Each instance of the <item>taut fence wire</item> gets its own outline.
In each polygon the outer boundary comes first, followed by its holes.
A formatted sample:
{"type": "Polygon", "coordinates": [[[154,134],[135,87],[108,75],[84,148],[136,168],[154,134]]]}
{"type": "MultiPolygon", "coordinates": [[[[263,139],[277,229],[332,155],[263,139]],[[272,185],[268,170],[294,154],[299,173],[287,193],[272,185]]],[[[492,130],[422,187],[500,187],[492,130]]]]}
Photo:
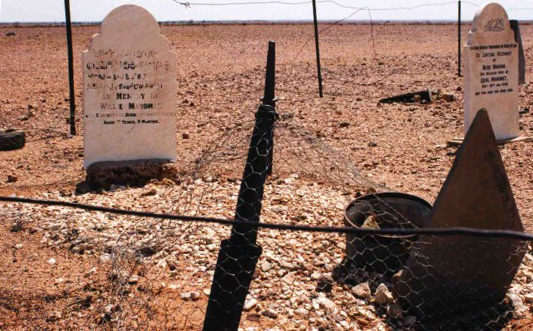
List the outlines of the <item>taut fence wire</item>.
{"type": "MultiPolygon", "coordinates": [[[[36,194],[23,185],[4,188],[17,194],[0,196],[0,214],[9,231],[0,245],[0,263],[6,267],[0,275],[0,329],[34,328],[125,330],[299,330],[496,330],[527,329],[533,322],[533,234],[507,230],[463,228],[430,228],[423,226],[432,206],[418,198],[397,195],[385,184],[361,175],[347,151],[379,147],[376,142],[364,141],[365,146],[332,147],[324,137],[344,134],[340,130],[355,124],[342,120],[325,135],[321,121],[309,122],[306,113],[279,111],[274,93],[273,61],[269,61],[264,98],[254,113],[247,99],[255,91],[252,78],[231,95],[230,105],[246,109],[232,112],[228,120],[216,106],[207,118],[204,113],[196,114],[202,121],[183,124],[180,142],[184,153],[171,172],[140,185],[114,184],[102,188],[84,187],[83,179],[75,179],[81,189],[75,193],[63,189],[49,190],[44,184],[36,194]],[[208,141],[188,143],[191,129],[197,128],[208,141]],[[37,251],[23,240],[37,240],[37,251]]],[[[83,150],[68,145],[43,154],[52,161],[69,160],[53,169],[60,174],[83,150]]],[[[278,89],[309,100],[309,93],[295,85],[278,89]]],[[[365,97],[345,90],[332,92],[330,96],[352,98],[365,97]]],[[[180,99],[186,107],[195,104],[194,92],[188,92],[180,99]]],[[[253,69],[226,79],[233,81],[244,75],[255,77],[262,69],[253,69]]],[[[380,85],[364,76],[356,86],[380,85]]],[[[431,149],[431,154],[453,156],[455,151],[449,147],[443,153],[431,149]]],[[[26,169],[24,163],[13,161],[11,169],[26,169]]],[[[294,73],[297,54],[290,68],[282,67],[285,73],[294,73]]],[[[371,46],[378,62],[373,28],[371,46]]],[[[355,13],[380,9],[354,7],[355,13]]],[[[357,67],[347,75],[365,76],[357,67]]],[[[402,74],[402,68],[393,70],[391,75],[402,74]]],[[[326,107],[334,109],[333,98],[326,107]]],[[[179,3],[194,6],[202,3],[179,3]]],[[[246,4],[267,4],[260,1],[246,4]]],[[[368,155],[378,155],[367,149],[368,155]]],[[[374,166],[373,160],[364,163],[374,166]]]]}
{"type": "MultiPolygon", "coordinates": [[[[348,20],[364,9],[368,12],[371,31],[370,31],[375,59],[377,59],[377,55],[375,47],[372,12],[407,11],[430,7],[439,7],[451,5],[457,5],[458,9],[458,17],[457,21],[458,31],[458,46],[457,75],[461,78],[462,62],[461,56],[462,40],[462,35],[461,31],[462,21],[461,12],[463,3],[469,5],[476,7],[481,5],[471,1],[451,1],[436,3],[426,3],[410,6],[403,6],[382,8],[376,7],[372,8],[368,7],[358,7],[346,5],[333,0],[319,0],[290,2],[286,1],[252,1],[230,2],[184,2],[176,0],[171,0],[177,4],[189,8],[196,6],[213,6],[217,7],[222,6],[236,6],[259,5],[284,5],[295,6],[312,4],[313,8],[313,20],[315,28],[315,34],[313,38],[309,38],[301,47],[300,52],[303,50],[310,40],[314,38],[316,43],[316,56],[319,91],[319,96],[323,98],[323,89],[320,59],[319,34],[324,32],[334,26],[348,20]],[[344,9],[351,9],[356,10],[347,16],[328,24],[327,27],[318,31],[318,25],[316,3],[331,4],[344,9]]],[[[509,8],[508,11],[516,11],[533,10],[533,8],[509,8]]]]}
{"type": "Polygon", "coordinates": [[[67,201],[42,200],[17,197],[12,197],[0,196],[0,201],[8,203],[15,203],[30,204],[48,206],[59,206],[89,211],[148,218],[186,222],[218,224],[227,226],[244,225],[251,228],[260,229],[311,232],[331,233],[365,235],[421,235],[450,236],[465,235],[475,237],[501,238],[514,240],[533,241],[533,234],[506,230],[488,230],[469,228],[454,228],[394,229],[380,229],[345,227],[334,227],[304,226],[264,222],[252,224],[240,219],[221,219],[205,217],[152,213],[148,212],[112,208],[67,202],[67,201]]]}

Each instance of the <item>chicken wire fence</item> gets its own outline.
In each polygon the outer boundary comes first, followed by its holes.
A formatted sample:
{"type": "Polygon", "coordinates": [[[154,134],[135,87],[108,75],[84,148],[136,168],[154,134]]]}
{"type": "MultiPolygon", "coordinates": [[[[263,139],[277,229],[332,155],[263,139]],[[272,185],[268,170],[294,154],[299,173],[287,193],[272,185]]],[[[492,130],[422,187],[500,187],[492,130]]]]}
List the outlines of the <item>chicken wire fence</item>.
{"type": "MultiPolygon", "coordinates": [[[[1,127],[10,127],[10,123],[20,122],[19,127],[27,130],[25,139],[29,142],[47,141],[57,138],[64,138],[73,136],[66,132],[66,128],[73,125],[79,128],[81,122],[80,113],[70,106],[71,115],[68,116],[70,98],[79,99],[83,96],[79,93],[59,101],[51,109],[47,101],[47,95],[50,91],[45,88],[27,98],[29,102],[26,107],[14,106],[9,106],[12,100],[3,100],[12,111],[4,115],[0,122],[1,127]],[[32,122],[42,116],[47,118],[47,127],[42,127],[32,122]]],[[[332,1],[319,1],[353,11],[347,16],[332,22],[326,22],[325,27],[320,29],[321,34],[327,32],[333,34],[329,29],[348,20],[358,13],[368,13],[370,26],[368,30],[371,45],[370,56],[380,65],[371,68],[373,72],[382,71],[383,58],[395,58],[384,54],[380,54],[376,49],[377,42],[374,35],[379,33],[374,27],[371,12],[408,11],[426,8],[438,8],[444,6],[456,6],[460,1],[448,1],[436,3],[422,3],[411,6],[373,8],[349,6],[332,1]]],[[[277,3],[281,5],[310,5],[311,1],[297,2],[293,3],[289,2],[263,1],[215,3],[203,2],[187,2],[173,1],[179,5],[189,8],[207,6],[230,6],[228,7],[255,5],[268,5],[277,3]]],[[[327,94],[332,96],[359,97],[350,90],[335,82],[335,72],[332,70],[326,82],[328,86],[327,94]]],[[[11,135],[5,138],[0,138],[0,149],[9,150],[19,148],[22,144],[23,132],[10,133],[11,135]]],[[[310,37],[301,45],[302,47],[295,58],[286,66],[291,66],[290,72],[301,71],[303,67],[295,63],[302,50],[309,45],[314,37],[310,37]]],[[[315,91],[302,89],[302,86],[291,87],[284,90],[294,95],[303,95],[308,96],[315,91]]],[[[383,78],[374,83],[379,83],[383,80],[390,79],[394,76],[406,75],[405,68],[388,73],[384,73],[383,78]]],[[[526,11],[530,8],[520,7],[507,8],[512,12],[526,11]]],[[[462,1],[466,5],[478,8],[481,4],[469,1],[462,1]]],[[[462,47],[460,40],[464,39],[465,31],[458,36],[460,48],[462,47]]],[[[423,75],[432,76],[431,72],[427,74],[417,72],[416,75],[423,75]]],[[[326,76],[329,70],[326,66],[323,70],[326,76]]],[[[15,36],[15,32],[9,31],[5,33],[15,36]]],[[[452,69],[453,65],[447,64],[443,66],[452,69]]],[[[430,64],[427,73],[434,69],[430,64]]],[[[457,62],[461,68],[460,58],[457,62]]],[[[314,80],[311,76],[306,80],[314,80]]]]}
{"type": "MultiPolygon", "coordinates": [[[[0,310],[4,316],[23,321],[21,328],[75,329],[230,330],[238,327],[245,330],[493,330],[527,328],[531,326],[533,262],[529,237],[516,234],[506,237],[497,232],[482,236],[478,233],[426,233],[421,230],[432,206],[414,197],[408,197],[407,207],[385,186],[361,175],[344,152],[331,146],[292,112],[275,111],[275,105],[262,104],[254,119],[250,116],[227,127],[196,155],[188,155],[180,162],[165,168],[160,177],[137,185],[117,184],[84,187],[76,194],[63,190],[29,194],[58,203],[36,207],[15,196],[0,206],[3,219],[13,233],[38,236],[43,252],[26,252],[14,242],[5,240],[2,246],[3,265],[14,264],[22,267],[6,269],[0,276],[0,310]],[[27,287],[33,277],[43,279],[41,286],[27,287]],[[32,268],[42,262],[46,267],[32,268]],[[246,171],[241,180],[243,162],[246,171]]],[[[28,194],[26,186],[13,185],[11,189],[19,196],[28,194]]],[[[0,326],[10,329],[16,327],[4,321],[0,326]]],[[[69,158],[70,151],[53,157],[69,158]]],[[[17,145],[12,137],[7,143],[17,145]]],[[[300,87],[290,86],[293,93],[300,87]]]]}
{"type": "Polygon", "coordinates": [[[531,325],[533,262],[529,236],[516,233],[471,231],[429,232],[423,227],[432,206],[420,198],[391,192],[384,186],[362,176],[348,158],[286,114],[276,111],[272,89],[268,90],[253,120],[241,122],[213,139],[198,157],[174,166],[161,177],[137,187],[114,183],[79,195],[50,192],[37,194],[37,201],[16,196],[2,198],[2,218],[16,234],[38,237],[40,253],[27,252],[15,242],[6,239],[2,245],[3,265],[12,264],[20,268],[8,268],[0,274],[0,307],[3,315],[22,322],[16,326],[3,321],[5,328],[153,330],[462,330],[506,330],[526,328],[531,325]],[[38,286],[27,287],[33,277],[41,280],[38,286]],[[234,179],[244,163],[243,180],[234,179]]]}
{"type": "MultiPolygon", "coordinates": [[[[258,232],[257,249],[263,248],[255,270],[245,269],[250,263],[247,257],[236,258],[233,253],[218,253],[220,244],[231,233],[226,226],[119,216],[82,211],[76,214],[79,219],[95,217],[95,229],[77,232],[74,222],[55,231],[39,230],[31,216],[12,204],[2,206],[3,212],[9,219],[22,221],[20,230],[42,234],[45,246],[68,249],[54,255],[56,262],[46,271],[10,270],[2,274],[1,306],[4,316],[23,319],[25,328],[72,329],[106,329],[201,330],[206,319],[213,318],[216,323],[211,329],[223,330],[227,322],[207,313],[213,288],[230,280],[251,279],[249,291],[242,303],[242,317],[232,321],[245,330],[512,330],[530,325],[531,293],[533,258],[525,240],[503,239],[465,235],[453,237],[438,235],[394,236],[395,243],[391,243],[390,235],[352,233],[345,236],[340,232],[316,232],[263,229],[258,232]],[[51,288],[23,288],[27,272],[40,275],[51,288]],[[444,250],[454,256],[437,262],[427,255],[427,248],[444,250]],[[217,256],[219,261],[230,260],[234,266],[223,270],[221,280],[212,283],[217,267],[217,256]],[[494,289],[502,279],[510,281],[507,296],[494,289]],[[349,257],[346,247],[350,245],[367,248],[349,257]],[[114,237],[102,227],[116,227],[116,223],[124,225],[114,237]],[[502,246],[509,253],[508,258],[497,262],[502,246]],[[516,276],[513,261],[521,259],[526,254],[516,276]],[[466,253],[482,248],[483,253],[476,256],[466,253]],[[398,253],[400,247],[406,249],[409,255],[398,253]],[[467,270],[473,263],[476,267],[475,271],[467,270]],[[70,266],[67,272],[63,266],[67,262],[70,266]],[[390,252],[383,257],[380,252],[390,252]]],[[[4,258],[18,259],[30,269],[40,260],[33,255],[21,256],[18,249],[5,243],[2,248],[4,258]]],[[[50,216],[38,218],[40,224],[50,218],[58,219],[66,213],[63,208],[42,208],[50,216]]],[[[236,283],[225,295],[233,299],[243,297],[243,283],[236,283]]]]}

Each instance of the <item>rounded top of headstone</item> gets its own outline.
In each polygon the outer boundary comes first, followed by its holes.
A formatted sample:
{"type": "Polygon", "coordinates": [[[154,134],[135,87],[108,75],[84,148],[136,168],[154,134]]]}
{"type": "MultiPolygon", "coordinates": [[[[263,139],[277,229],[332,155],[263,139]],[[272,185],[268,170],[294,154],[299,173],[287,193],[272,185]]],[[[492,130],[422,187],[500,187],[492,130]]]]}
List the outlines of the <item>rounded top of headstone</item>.
{"type": "Polygon", "coordinates": [[[126,35],[130,29],[133,30],[141,29],[145,30],[145,33],[153,32],[160,33],[158,22],[150,12],[142,7],[135,5],[124,5],[116,8],[109,13],[104,19],[101,26],[102,32],[103,33],[107,32],[107,30],[117,30],[124,31],[126,35]]]}
{"type": "Polygon", "coordinates": [[[506,11],[500,4],[492,2],[484,5],[477,11],[473,21],[471,30],[468,37],[467,45],[489,42],[499,42],[503,41],[514,42],[514,34],[511,28],[508,16],[506,11]]]}
{"type": "Polygon", "coordinates": [[[140,6],[134,5],[124,5],[116,8],[107,15],[102,22],[101,26],[100,33],[93,36],[89,48],[109,47],[129,49],[140,48],[157,48],[166,49],[170,52],[168,39],[160,34],[160,30],[158,22],[150,12],[140,6]]]}

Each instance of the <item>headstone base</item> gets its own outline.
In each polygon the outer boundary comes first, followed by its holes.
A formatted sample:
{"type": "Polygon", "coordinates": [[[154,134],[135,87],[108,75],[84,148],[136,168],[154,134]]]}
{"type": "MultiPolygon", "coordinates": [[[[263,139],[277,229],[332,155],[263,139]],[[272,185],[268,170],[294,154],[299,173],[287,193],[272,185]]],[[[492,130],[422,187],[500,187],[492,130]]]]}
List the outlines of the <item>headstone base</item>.
{"type": "Polygon", "coordinates": [[[153,179],[161,179],[175,176],[176,170],[168,160],[135,160],[133,161],[121,161],[99,162],[90,165],[87,171],[86,183],[92,187],[107,188],[113,185],[141,186],[153,179]]]}
{"type": "MultiPolygon", "coordinates": [[[[533,142],[533,137],[525,136],[520,136],[515,138],[504,140],[498,140],[496,144],[501,145],[512,143],[521,142],[533,142]]],[[[449,146],[461,146],[464,140],[464,138],[458,137],[454,138],[447,142],[448,147],[449,146]]]]}

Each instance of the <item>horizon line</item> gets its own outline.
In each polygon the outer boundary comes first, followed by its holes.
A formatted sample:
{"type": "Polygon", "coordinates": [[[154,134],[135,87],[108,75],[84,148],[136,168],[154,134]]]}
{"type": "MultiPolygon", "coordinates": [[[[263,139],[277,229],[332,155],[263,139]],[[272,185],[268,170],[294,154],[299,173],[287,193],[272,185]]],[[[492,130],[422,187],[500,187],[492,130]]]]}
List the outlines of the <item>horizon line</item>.
{"type": "MultiPolygon", "coordinates": [[[[314,23],[314,21],[305,19],[306,20],[170,20],[158,21],[159,24],[191,25],[214,24],[228,25],[235,24],[303,24],[314,23]]],[[[400,23],[429,24],[454,24],[458,22],[455,20],[434,20],[430,19],[426,20],[404,20],[400,19],[392,20],[372,20],[365,19],[361,20],[348,20],[340,22],[337,20],[319,20],[318,24],[329,24],[333,23],[342,24],[390,24],[400,23]]],[[[5,26],[22,25],[27,26],[31,25],[40,26],[65,26],[67,22],[59,21],[12,21],[10,22],[0,22],[0,26],[5,26]]],[[[75,26],[100,25],[103,21],[76,21],[71,24],[75,26]]],[[[470,20],[468,21],[462,21],[463,24],[473,22],[470,20]]],[[[533,21],[521,21],[525,23],[533,22],[533,21]]]]}

